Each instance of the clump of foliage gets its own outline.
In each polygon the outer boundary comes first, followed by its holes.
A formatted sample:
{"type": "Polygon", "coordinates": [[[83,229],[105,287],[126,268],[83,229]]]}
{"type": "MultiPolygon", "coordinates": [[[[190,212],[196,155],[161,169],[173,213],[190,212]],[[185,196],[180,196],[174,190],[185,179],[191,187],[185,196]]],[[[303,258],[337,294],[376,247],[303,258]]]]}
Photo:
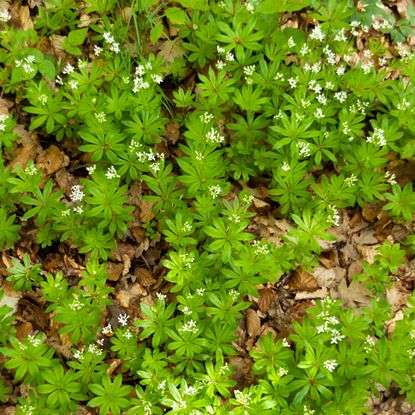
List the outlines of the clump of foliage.
{"type": "Polygon", "coordinates": [[[238,326],[261,284],[274,282],[298,267],[310,269],[317,264],[323,241],[336,240],[327,230],[341,223],[340,210],[380,202],[384,213],[399,221],[413,222],[415,195],[411,182],[397,182],[389,163],[392,158],[407,162],[414,158],[415,56],[404,42],[414,21],[414,8],[409,6],[408,19],[398,19],[373,1],[358,9],[352,0],[242,1],[180,0],[174,3],[152,0],[125,2],[91,0],[84,11],[82,2],[53,0],[47,7],[39,6],[34,29],[19,29],[7,9],[0,12],[0,83],[3,93],[20,105],[0,117],[0,248],[11,255],[24,239],[40,249],[61,245],[83,257],[85,268],[74,283],[61,273],[44,272],[35,255],[13,256],[6,280],[18,291],[35,293],[42,301],[57,331],[73,348],[64,358],[41,331],[21,339],[14,334],[12,308],[0,306],[0,351],[5,356],[0,377],[0,400],[7,402],[16,384],[26,391],[17,399],[16,414],[73,414],[81,404],[95,409],[100,414],[299,414],[368,414],[367,400],[392,384],[411,402],[415,401],[415,300],[413,295],[392,334],[386,329],[393,312],[384,298],[405,254],[413,255],[413,235],[406,240],[407,248],[385,242],[356,279],[366,283],[375,298],[369,306],[355,311],[328,297],[314,305],[288,338],[262,337],[250,354],[253,381],[239,388],[230,359],[238,353],[235,343],[238,326]],[[129,314],[120,314],[116,323],[105,324],[107,310],[113,303],[113,287],[108,280],[107,263],[121,241],[134,240],[131,228],[137,217],[136,183],[144,188],[140,201],[152,203],[153,221],[141,224],[148,236],[162,235],[165,249],[162,261],[170,295],[159,294],[153,305],[141,303],[140,319],[131,322],[129,314]],[[39,162],[11,163],[20,141],[15,128],[24,113],[30,130],[42,137],[42,142],[72,149],[82,162],[72,165],[76,182],[65,187],[39,162]],[[278,245],[254,235],[251,185],[260,177],[279,215],[294,222],[278,245]],[[62,56],[58,58],[45,46],[60,37],[62,56]],[[178,139],[167,149],[171,123],[178,125],[178,139]],[[307,24],[284,24],[287,11],[297,20],[306,18],[307,24]],[[363,51],[355,45],[364,38],[363,51]],[[121,362],[114,372],[116,358],[121,362]]]}

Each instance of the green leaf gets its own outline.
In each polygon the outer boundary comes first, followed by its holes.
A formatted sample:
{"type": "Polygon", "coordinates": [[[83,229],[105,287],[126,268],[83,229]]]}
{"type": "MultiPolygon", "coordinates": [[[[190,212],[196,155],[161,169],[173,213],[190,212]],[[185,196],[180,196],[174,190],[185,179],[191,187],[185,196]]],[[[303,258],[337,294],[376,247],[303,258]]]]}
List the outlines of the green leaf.
{"type": "Polygon", "coordinates": [[[171,7],[167,9],[166,8],[165,13],[166,17],[174,24],[178,24],[180,25],[185,24],[187,17],[186,13],[181,9],[177,7],[171,7]]]}
{"type": "Polygon", "coordinates": [[[150,32],[150,39],[152,43],[153,43],[157,42],[160,38],[163,32],[163,29],[164,27],[162,23],[158,23],[154,26],[153,26],[150,32]]]}
{"type": "Polygon", "coordinates": [[[84,41],[85,40],[88,29],[89,28],[85,28],[83,29],[75,30],[70,32],[67,39],[68,43],[72,46],[77,46],[81,45],[84,41]]]}
{"type": "Polygon", "coordinates": [[[209,10],[209,7],[207,3],[207,0],[178,0],[178,4],[179,3],[184,7],[188,9],[197,10],[209,10]]]}
{"type": "Polygon", "coordinates": [[[300,10],[310,5],[310,0],[282,0],[278,1],[272,0],[265,0],[256,8],[257,12],[266,14],[270,14],[287,12],[291,12],[300,10]]]}

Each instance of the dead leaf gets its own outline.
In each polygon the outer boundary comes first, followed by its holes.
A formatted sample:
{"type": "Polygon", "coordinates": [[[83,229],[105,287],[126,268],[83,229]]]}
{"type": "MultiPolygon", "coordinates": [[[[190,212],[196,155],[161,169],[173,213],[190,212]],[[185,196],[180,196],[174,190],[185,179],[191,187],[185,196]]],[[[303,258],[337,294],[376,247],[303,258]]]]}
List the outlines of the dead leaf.
{"type": "Polygon", "coordinates": [[[328,290],[324,287],[316,290],[312,292],[302,291],[297,292],[295,296],[295,300],[305,300],[318,298],[321,299],[325,298],[328,294],[328,290]]]}
{"type": "Polygon", "coordinates": [[[162,42],[158,55],[163,57],[165,61],[165,62],[169,63],[174,61],[177,58],[181,58],[183,57],[185,52],[184,51],[181,45],[183,42],[180,38],[176,38],[172,40],[167,40],[162,42]]]}
{"type": "Polygon", "coordinates": [[[64,153],[60,149],[54,145],[51,145],[49,148],[41,152],[37,158],[36,163],[37,168],[43,168],[46,175],[50,175],[56,172],[62,168],[68,166],[70,161],[69,157],[64,153]]]}
{"type": "Polygon", "coordinates": [[[176,122],[172,120],[171,119],[166,126],[165,131],[165,136],[168,142],[173,145],[179,140],[180,136],[180,125],[176,122]]]}
{"type": "Polygon", "coordinates": [[[34,24],[32,19],[30,15],[30,11],[28,6],[19,6],[17,2],[12,7],[12,13],[17,27],[23,30],[27,30],[32,29],[34,28],[34,24]]]}
{"type": "Polygon", "coordinates": [[[124,267],[123,263],[119,263],[109,262],[106,270],[108,274],[108,279],[111,281],[118,281],[120,278],[122,274],[124,267]]]}
{"type": "Polygon", "coordinates": [[[311,274],[305,271],[298,267],[293,273],[288,282],[288,286],[293,289],[304,291],[315,291],[318,287],[317,281],[315,277],[311,274]]]}
{"type": "Polygon", "coordinates": [[[246,313],[246,317],[247,331],[248,335],[252,338],[257,337],[260,331],[261,323],[260,319],[257,313],[252,309],[248,309],[246,313]]]}
{"type": "Polygon", "coordinates": [[[154,285],[157,281],[157,280],[150,271],[145,268],[139,267],[134,270],[134,276],[136,276],[139,283],[144,287],[150,287],[154,285]]]}
{"type": "Polygon", "coordinates": [[[274,291],[270,288],[265,288],[258,291],[259,295],[259,299],[258,299],[257,303],[259,310],[263,313],[267,313],[275,299],[276,299],[276,295],[274,291]]]}
{"type": "Polygon", "coordinates": [[[335,267],[328,269],[318,266],[314,269],[313,274],[319,287],[328,288],[332,288],[338,285],[343,278],[344,278],[346,274],[346,269],[339,267],[335,267]]]}
{"type": "Polygon", "coordinates": [[[123,290],[119,290],[115,295],[115,297],[118,301],[121,306],[122,307],[126,308],[126,309],[130,307],[130,300],[134,299],[134,298],[147,296],[147,292],[139,283],[135,283],[132,287],[130,287],[127,289],[123,290]]]}
{"type": "Polygon", "coordinates": [[[372,296],[371,292],[368,290],[364,284],[353,280],[348,287],[347,282],[344,278],[338,286],[337,289],[332,291],[333,298],[338,298],[344,301],[346,307],[355,307],[356,305],[363,306],[367,306],[370,304],[370,300],[372,296]]]}
{"type": "Polygon", "coordinates": [[[152,210],[153,205],[154,207],[154,202],[152,201],[145,200],[141,200],[140,205],[140,218],[141,222],[146,223],[152,220],[155,216],[154,212],[152,210]]]}
{"type": "Polygon", "coordinates": [[[35,160],[37,152],[38,145],[33,143],[25,144],[16,151],[14,157],[7,166],[9,168],[13,168],[14,166],[18,166],[23,169],[27,166],[28,162],[32,160],[35,160]]]}

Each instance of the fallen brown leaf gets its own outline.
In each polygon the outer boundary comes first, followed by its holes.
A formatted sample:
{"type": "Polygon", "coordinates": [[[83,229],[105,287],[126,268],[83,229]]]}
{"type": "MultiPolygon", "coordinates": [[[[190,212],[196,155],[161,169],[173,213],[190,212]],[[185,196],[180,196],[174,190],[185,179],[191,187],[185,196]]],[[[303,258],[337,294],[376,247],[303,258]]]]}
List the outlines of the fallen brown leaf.
{"type": "Polygon", "coordinates": [[[246,313],[246,317],[247,331],[248,335],[252,338],[257,337],[260,331],[261,323],[260,319],[257,313],[252,309],[248,309],[246,313]]]}

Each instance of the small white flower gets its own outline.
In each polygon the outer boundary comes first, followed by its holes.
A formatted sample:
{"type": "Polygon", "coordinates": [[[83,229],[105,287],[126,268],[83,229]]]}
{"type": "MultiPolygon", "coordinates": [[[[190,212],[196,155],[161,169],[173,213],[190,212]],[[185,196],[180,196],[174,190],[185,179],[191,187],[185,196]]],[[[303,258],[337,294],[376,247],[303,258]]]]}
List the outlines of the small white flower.
{"type": "Polygon", "coordinates": [[[187,321],[189,322],[184,323],[180,330],[180,331],[185,332],[190,332],[194,334],[196,334],[198,330],[197,326],[196,321],[192,320],[187,321]]]}
{"type": "Polygon", "coordinates": [[[206,112],[205,112],[199,116],[199,119],[205,124],[207,124],[214,119],[214,118],[213,114],[206,112]]]}
{"type": "Polygon", "coordinates": [[[73,80],[69,82],[69,85],[71,89],[76,89],[78,87],[78,83],[77,81],[73,81],[73,80]]]}
{"type": "Polygon", "coordinates": [[[324,118],[324,113],[322,109],[321,108],[317,108],[315,112],[315,117],[319,119],[324,118]]]}
{"type": "Polygon", "coordinates": [[[97,45],[94,45],[94,55],[98,57],[101,53],[102,53],[103,49],[97,45]]]}
{"type": "Polygon", "coordinates": [[[244,393],[238,390],[234,390],[235,400],[241,405],[245,406],[249,405],[252,399],[251,394],[250,392],[246,393],[244,393]]]}
{"type": "Polygon", "coordinates": [[[290,37],[288,41],[288,47],[292,48],[296,46],[296,44],[293,38],[294,37],[290,37]]]}
{"type": "Polygon", "coordinates": [[[328,220],[332,225],[337,226],[338,226],[340,222],[340,218],[339,214],[337,210],[333,205],[329,205],[328,209],[329,213],[328,220]]]}
{"type": "Polygon", "coordinates": [[[223,69],[224,68],[226,64],[222,60],[218,60],[216,63],[215,67],[216,65],[216,67],[219,71],[223,69]]]}
{"type": "Polygon", "coordinates": [[[158,292],[157,294],[156,292],[156,295],[159,301],[164,302],[165,302],[165,301],[167,297],[166,295],[158,292]]]}
{"type": "Polygon", "coordinates": [[[74,67],[69,63],[67,63],[64,68],[63,71],[64,74],[69,74],[73,72],[74,72],[74,67]]]}
{"type": "Polygon", "coordinates": [[[250,65],[245,67],[244,66],[243,71],[246,77],[248,77],[252,76],[255,71],[256,66],[254,65],[250,65]]]}
{"type": "Polygon", "coordinates": [[[282,342],[283,347],[288,348],[290,348],[290,345],[287,339],[288,338],[284,338],[283,337],[282,342]]]}
{"type": "Polygon", "coordinates": [[[69,304],[69,308],[72,310],[77,311],[83,308],[83,304],[77,299],[75,299],[69,304]]]}
{"type": "Polygon", "coordinates": [[[159,84],[163,81],[163,79],[160,75],[154,74],[152,74],[151,77],[154,83],[159,84]]]}
{"type": "Polygon", "coordinates": [[[222,143],[224,140],[224,136],[222,135],[212,127],[208,132],[206,135],[207,140],[214,143],[222,143]]]}
{"type": "Polygon", "coordinates": [[[228,52],[225,57],[225,60],[229,62],[235,61],[234,60],[234,54],[232,52],[228,52]]]}
{"type": "Polygon", "coordinates": [[[337,366],[338,365],[336,361],[337,360],[332,359],[330,360],[326,360],[323,364],[326,369],[331,372],[333,372],[337,366]]]}
{"type": "Polygon", "coordinates": [[[196,289],[196,294],[200,296],[203,296],[205,293],[206,289],[204,288],[200,288],[196,289]]]}
{"type": "Polygon", "coordinates": [[[96,169],[96,167],[95,163],[94,165],[87,167],[86,168],[86,169],[91,176],[95,171],[96,169]]]}
{"type": "Polygon", "coordinates": [[[109,324],[102,329],[102,333],[105,335],[109,335],[113,334],[112,328],[111,324],[109,324]]]}
{"type": "Polygon", "coordinates": [[[288,370],[284,368],[280,367],[278,369],[278,374],[281,378],[282,377],[288,374],[288,370]]]}
{"type": "MultiPolygon", "coordinates": [[[[385,174],[385,178],[387,182],[391,185],[397,184],[396,177],[395,173],[391,173],[387,171],[385,174]]],[[[415,334],[415,331],[414,332],[415,334]]],[[[415,339],[415,336],[414,337],[415,339]]]]}
{"type": "Polygon", "coordinates": [[[357,178],[353,173],[351,176],[345,179],[345,182],[349,187],[354,185],[358,180],[357,178]]]}
{"type": "Polygon", "coordinates": [[[337,68],[336,73],[339,77],[340,76],[344,75],[346,67],[345,66],[341,66],[337,68]]]}
{"type": "Polygon", "coordinates": [[[36,70],[28,63],[23,63],[22,68],[23,66],[24,71],[29,74],[33,73],[36,70]]]}
{"type": "Polygon", "coordinates": [[[73,185],[71,189],[71,193],[70,195],[71,201],[75,202],[82,201],[85,195],[84,194],[80,185],[73,185]]]}
{"type": "Polygon", "coordinates": [[[220,186],[218,185],[213,185],[208,187],[209,191],[213,199],[216,199],[220,194],[222,190],[220,186]]]}
{"type": "Polygon", "coordinates": [[[298,78],[290,78],[288,79],[288,83],[289,83],[291,88],[295,88],[296,87],[298,82],[298,78]]]}
{"type": "Polygon", "coordinates": [[[318,25],[314,27],[310,35],[310,38],[314,40],[317,40],[321,42],[325,39],[325,35],[322,31],[319,25],[318,25]]]}
{"type": "Polygon", "coordinates": [[[123,337],[129,340],[130,339],[134,336],[133,335],[131,331],[131,330],[128,329],[128,330],[123,333],[123,337]]]}
{"type": "Polygon", "coordinates": [[[300,55],[304,56],[310,52],[310,49],[305,42],[300,50],[300,55]]]}
{"type": "Polygon", "coordinates": [[[74,212],[79,214],[83,214],[84,211],[82,206],[77,206],[73,208],[73,210],[74,212]]]}
{"type": "Polygon", "coordinates": [[[7,22],[11,19],[11,16],[8,10],[3,8],[1,8],[0,11],[0,21],[7,22]]]}
{"type": "Polygon", "coordinates": [[[343,91],[339,91],[334,94],[334,98],[340,102],[340,103],[344,103],[346,101],[347,97],[347,92],[343,91]]]}
{"type": "Polygon", "coordinates": [[[106,120],[106,114],[103,112],[99,112],[101,113],[95,113],[95,116],[98,122],[100,123],[104,123],[106,120]]]}
{"type": "Polygon", "coordinates": [[[219,54],[221,54],[225,53],[225,49],[219,45],[217,45],[217,53],[219,54]]]}
{"type": "Polygon", "coordinates": [[[119,324],[124,327],[125,326],[128,324],[128,319],[129,321],[130,316],[126,314],[120,314],[117,319],[119,324]]]}
{"type": "Polygon", "coordinates": [[[141,77],[145,74],[145,67],[142,65],[138,65],[135,70],[135,75],[141,77]]]}
{"type": "Polygon", "coordinates": [[[112,166],[107,169],[107,173],[105,175],[107,178],[108,179],[110,180],[114,178],[120,178],[120,176],[117,172],[114,166],[112,166]]]}

